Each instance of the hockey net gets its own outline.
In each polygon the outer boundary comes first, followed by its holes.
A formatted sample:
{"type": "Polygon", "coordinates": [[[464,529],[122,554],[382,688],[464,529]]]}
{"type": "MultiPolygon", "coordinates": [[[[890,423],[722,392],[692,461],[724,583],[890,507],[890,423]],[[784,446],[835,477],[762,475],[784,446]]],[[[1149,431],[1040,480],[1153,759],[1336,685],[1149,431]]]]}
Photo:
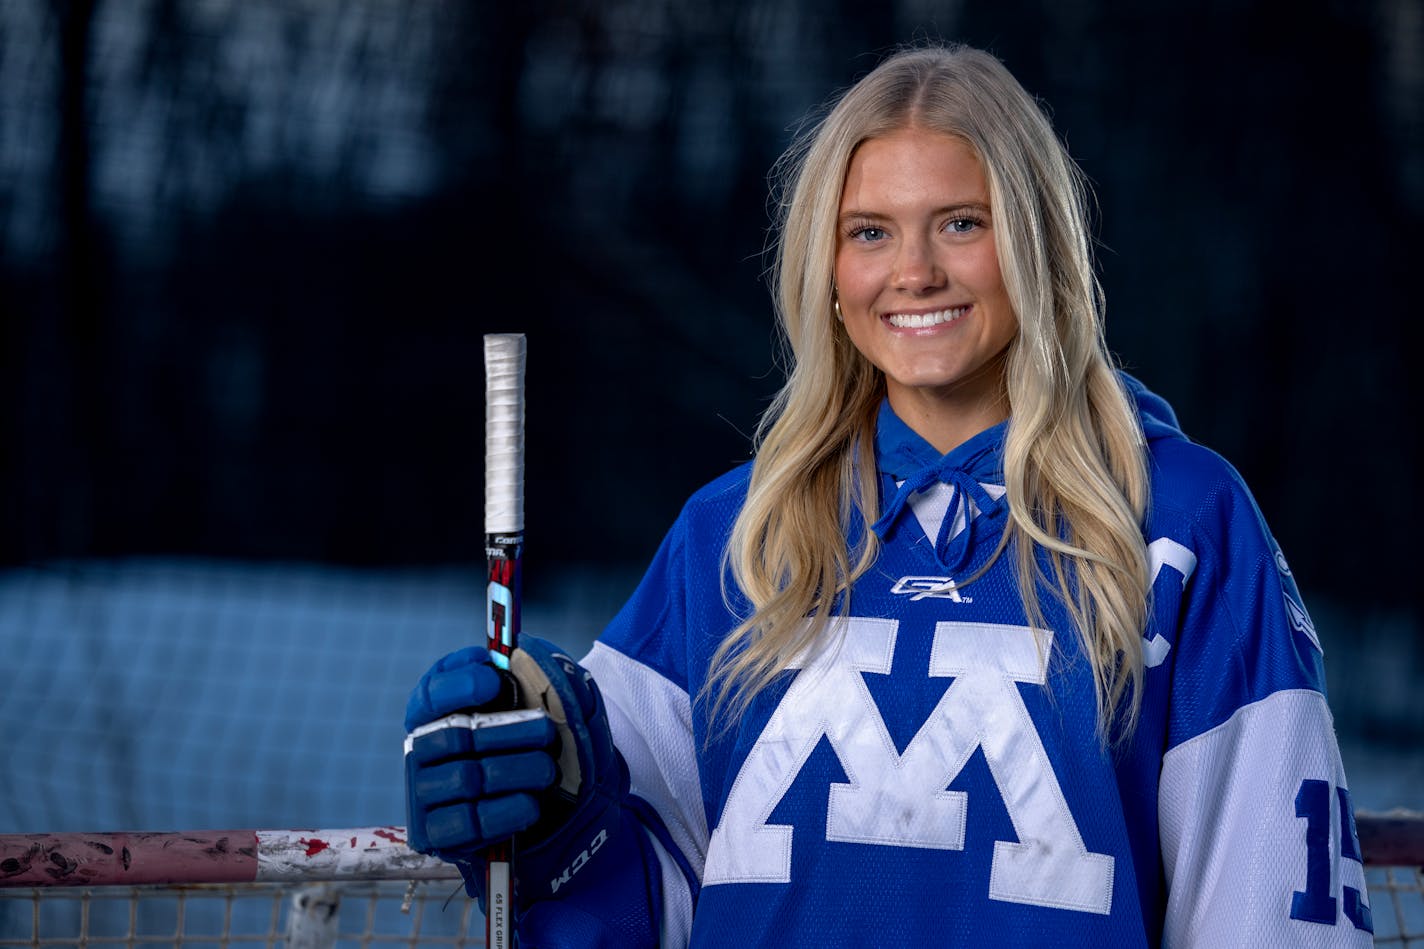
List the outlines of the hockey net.
{"type": "MultiPolygon", "coordinates": [[[[458,874],[451,866],[408,850],[401,826],[347,830],[219,831],[180,833],[0,835],[0,948],[77,946],[171,947],[287,946],[296,949],[381,946],[483,947],[483,919],[474,901],[465,898],[458,874]]],[[[1424,949],[1424,813],[1401,811],[1357,815],[1377,946],[1424,949]]]]}
{"type": "Polygon", "coordinates": [[[179,833],[0,835],[0,947],[118,946],[171,947],[285,946],[320,949],[342,946],[483,946],[484,925],[476,902],[465,897],[459,874],[452,866],[409,850],[401,826],[344,830],[218,831],[179,833]]]}

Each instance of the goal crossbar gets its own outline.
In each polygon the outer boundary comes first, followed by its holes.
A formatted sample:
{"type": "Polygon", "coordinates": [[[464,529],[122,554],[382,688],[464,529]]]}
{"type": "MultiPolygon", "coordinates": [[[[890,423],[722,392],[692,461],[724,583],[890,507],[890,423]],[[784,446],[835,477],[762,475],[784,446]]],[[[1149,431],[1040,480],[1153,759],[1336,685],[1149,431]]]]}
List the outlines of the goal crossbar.
{"type": "Polygon", "coordinates": [[[179,832],[69,833],[0,835],[0,887],[122,886],[201,883],[332,882],[368,880],[427,880],[460,879],[455,866],[409,849],[401,825],[352,829],[300,830],[228,830],[179,832]]]}
{"type": "MultiPolygon", "coordinates": [[[[0,835],[0,947],[204,947],[208,949],[336,949],[382,945],[412,949],[440,946],[455,949],[483,946],[481,917],[473,900],[454,899],[462,888],[454,866],[409,849],[403,826],[352,829],[20,834],[0,835]]],[[[1424,949],[1424,812],[1357,813],[1356,820],[1373,915],[1376,946],[1424,949]]]]}
{"type": "MultiPolygon", "coordinates": [[[[110,886],[167,884],[460,879],[453,865],[409,849],[402,825],[351,829],[0,834],[0,887],[110,886]]],[[[1357,829],[1365,864],[1377,866],[1424,866],[1424,813],[1399,809],[1383,813],[1362,813],[1357,816],[1357,829]]]]}

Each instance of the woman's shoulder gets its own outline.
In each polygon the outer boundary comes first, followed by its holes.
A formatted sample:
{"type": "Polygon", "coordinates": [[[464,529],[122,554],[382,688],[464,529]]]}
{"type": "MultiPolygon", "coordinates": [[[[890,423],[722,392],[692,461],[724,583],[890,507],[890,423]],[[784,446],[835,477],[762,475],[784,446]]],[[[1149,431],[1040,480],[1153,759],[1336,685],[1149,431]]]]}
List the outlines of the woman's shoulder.
{"type": "Polygon", "coordinates": [[[1155,519],[1169,517],[1188,520],[1194,525],[1215,533],[1214,527],[1223,528],[1236,518],[1246,515],[1252,520],[1259,520],[1259,509],[1249,488],[1240,473],[1225,457],[1208,447],[1182,436],[1149,441],[1148,449],[1151,486],[1151,510],[1155,519]]]}
{"type": "Polygon", "coordinates": [[[735,518],[745,500],[751,475],[752,465],[750,461],[733,468],[695,490],[684,504],[678,520],[685,525],[705,525],[709,522],[728,523],[735,518]]]}
{"type": "Polygon", "coordinates": [[[1238,470],[1220,454],[1185,435],[1170,404],[1128,373],[1120,373],[1120,379],[1136,407],[1146,440],[1151,489],[1151,510],[1158,515],[1170,512],[1194,520],[1211,519],[1243,509],[1255,510],[1255,502],[1238,470]]]}
{"type": "Polygon", "coordinates": [[[747,461],[732,468],[716,478],[704,484],[689,497],[688,505],[699,504],[717,503],[728,496],[745,496],[751,475],[753,462],[747,461]]]}

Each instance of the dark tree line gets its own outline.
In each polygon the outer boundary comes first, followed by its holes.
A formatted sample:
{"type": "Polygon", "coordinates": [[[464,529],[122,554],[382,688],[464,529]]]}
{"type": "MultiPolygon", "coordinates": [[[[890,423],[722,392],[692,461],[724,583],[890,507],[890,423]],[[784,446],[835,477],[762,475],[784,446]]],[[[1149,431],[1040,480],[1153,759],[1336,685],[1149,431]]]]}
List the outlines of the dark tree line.
{"type": "Polygon", "coordinates": [[[1129,368],[1172,399],[1191,435],[1225,453],[1247,476],[1306,588],[1418,616],[1410,590],[1420,439],[1403,330],[1413,311],[1407,268],[1418,256],[1424,177],[1418,7],[1407,0],[1150,7],[1099,2],[841,4],[670,0],[304,4],[6,0],[0,62],[0,376],[0,557],[9,562],[158,552],[376,564],[480,559],[483,332],[529,334],[530,545],[548,562],[645,560],[688,491],[748,456],[749,434],[779,379],[766,288],[767,172],[803,116],[901,42],[940,37],[990,47],[1044,102],[1095,186],[1111,345],[1129,368]]]}

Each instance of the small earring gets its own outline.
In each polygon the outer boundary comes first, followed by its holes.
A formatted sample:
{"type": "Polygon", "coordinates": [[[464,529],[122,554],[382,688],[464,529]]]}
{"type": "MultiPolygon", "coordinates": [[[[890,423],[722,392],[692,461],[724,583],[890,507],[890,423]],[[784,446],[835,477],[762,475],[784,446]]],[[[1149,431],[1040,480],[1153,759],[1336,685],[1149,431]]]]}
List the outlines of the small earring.
{"type": "Polygon", "coordinates": [[[844,319],[842,311],[839,302],[838,293],[833,291],[833,307],[837,320],[843,323],[844,319]]]}

